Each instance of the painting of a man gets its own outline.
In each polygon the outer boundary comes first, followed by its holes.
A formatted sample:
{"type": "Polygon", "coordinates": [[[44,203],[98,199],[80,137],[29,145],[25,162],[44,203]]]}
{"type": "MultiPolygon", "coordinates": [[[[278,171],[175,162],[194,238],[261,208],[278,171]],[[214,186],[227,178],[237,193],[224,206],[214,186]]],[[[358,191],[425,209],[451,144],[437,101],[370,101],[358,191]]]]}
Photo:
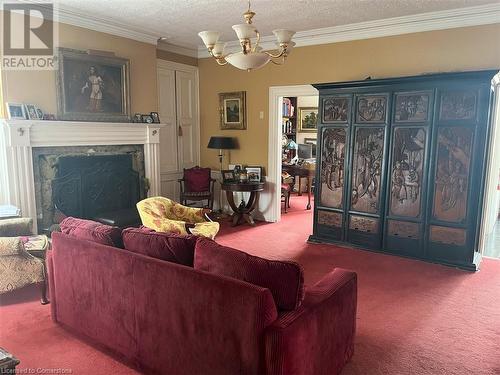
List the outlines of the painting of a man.
{"type": "Polygon", "coordinates": [[[59,56],[58,86],[59,108],[59,117],[68,120],[82,120],[87,121],[91,120],[104,121],[129,121],[129,83],[128,74],[129,64],[128,60],[113,56],[94,55],[79,51],[64,49],[60,49],[59,56]]]}
{"type": "Polygon", "coordinates": [[[103,79],[98,74],[95,67],[91,66],[89,70],[89,75],[84,85],[81,89],[81,95],[87,95],[90,91],[88,109],[91,112],[101,112],[102,108],[101,103],[102,103],[103,95],[102,88],[103,90],[104,84],[103,79]]]}

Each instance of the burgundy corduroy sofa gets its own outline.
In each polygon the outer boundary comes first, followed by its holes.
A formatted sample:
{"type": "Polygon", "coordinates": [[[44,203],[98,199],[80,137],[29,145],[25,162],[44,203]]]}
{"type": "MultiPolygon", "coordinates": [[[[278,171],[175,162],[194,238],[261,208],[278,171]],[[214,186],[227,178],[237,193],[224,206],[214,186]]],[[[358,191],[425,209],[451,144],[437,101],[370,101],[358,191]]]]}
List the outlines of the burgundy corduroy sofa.
{"type": "Polygon", "coordinates": [[[144,229],[130,228],[123,231],[96,223],[69,218],[61,224],[62,233],[53,233],[52,249],[47,256],[51,301],[51,311],[53,320],[85,340],[145,373],[162,374],[284,374],[337,375],[352,355],[356,321],[357,281],[355,272],[335,268],[315,285],[304,289],[302,270],[296,263],[270,261],[219,245],[212,240],[163,234],[144,229]],[[276,278],[269,277],[269,270],[277,274],[276,278]]]}

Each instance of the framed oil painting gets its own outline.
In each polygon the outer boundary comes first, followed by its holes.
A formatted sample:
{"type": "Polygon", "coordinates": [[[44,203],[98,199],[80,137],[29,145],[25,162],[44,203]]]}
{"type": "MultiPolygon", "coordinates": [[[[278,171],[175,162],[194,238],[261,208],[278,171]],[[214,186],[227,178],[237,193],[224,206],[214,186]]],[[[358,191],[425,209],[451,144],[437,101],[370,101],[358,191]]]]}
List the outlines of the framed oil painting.
{"type": "Polygon", "coordinates": [[[231,129],[236,130],[242,130],[246,129],[246,91],[239,91],[241,92],[221,93],[219,94],[220,120],[220,128],[223,130],[227,130],[231,129]]]}
{"type": "Polygon", "coordinates": [[[128,122],[130,118],[129,65],[129,60],[110,55],[90,54],[84,51],[61,48],[58,50],[59,62],[59,69],[57,75],[58,113],[59,118],[65,120],[91,121],[128,122]]]}
{"type": "Polygon", "coordinates": [[[300,107],[298,111],[299,132],[317,132],[318,114],[318,107],[300,107]]]}

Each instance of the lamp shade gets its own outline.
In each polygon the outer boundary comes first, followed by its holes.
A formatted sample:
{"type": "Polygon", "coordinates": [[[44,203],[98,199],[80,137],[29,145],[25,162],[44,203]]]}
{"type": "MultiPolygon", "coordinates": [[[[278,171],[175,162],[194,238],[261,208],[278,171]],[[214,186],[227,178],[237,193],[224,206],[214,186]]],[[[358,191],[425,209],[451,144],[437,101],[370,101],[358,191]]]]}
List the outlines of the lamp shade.
{"type": "Polygon", "coordinates": [[[234,138],[230,137],[212,136],[209,141],[209,143],[207,147],[211,149],[223,149],[227,150],[236,148],[236,142],[235,144],[234,138]]]}

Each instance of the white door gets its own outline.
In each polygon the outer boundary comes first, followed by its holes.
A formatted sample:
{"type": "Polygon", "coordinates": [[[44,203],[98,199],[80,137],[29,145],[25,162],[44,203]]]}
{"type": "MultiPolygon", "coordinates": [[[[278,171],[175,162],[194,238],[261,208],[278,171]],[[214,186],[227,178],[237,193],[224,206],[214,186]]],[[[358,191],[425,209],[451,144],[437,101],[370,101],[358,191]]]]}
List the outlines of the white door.
{"type": "Polygon", "coordinates": [[[179,187],[178,179],[182,177],[183,168],[189,168],[199,164],[199,129],[197,68],[158,60],[157,68],[158,108],[161,123],[165,125],[160,131],[160,155],[161,189],[161,195],[179,201],[179,187]]]}
{"type": "Polygon", "coordinates": [[[199,139],[198,118],[198,112],[196,76],[196,72],[176,71],[176,88],[177,110],[178,137],[179,163],[180,172],[185,168],[190,168],[199,164],[199,139]]]}

